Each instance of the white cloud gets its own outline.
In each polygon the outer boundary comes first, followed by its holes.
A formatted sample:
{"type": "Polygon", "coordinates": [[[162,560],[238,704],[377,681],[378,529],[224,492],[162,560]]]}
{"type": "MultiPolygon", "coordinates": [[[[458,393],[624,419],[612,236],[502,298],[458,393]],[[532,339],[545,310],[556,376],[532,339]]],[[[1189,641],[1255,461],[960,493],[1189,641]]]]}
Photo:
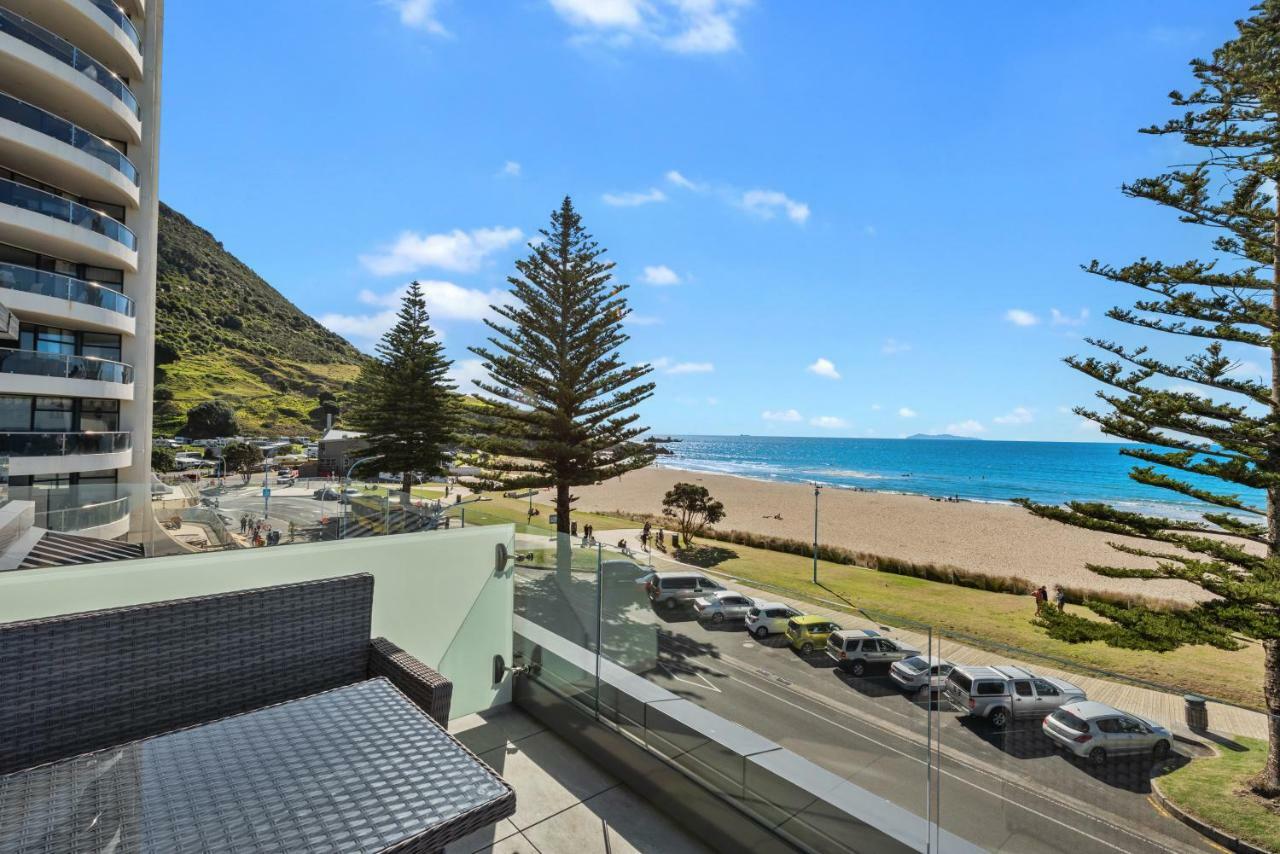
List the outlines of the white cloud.
{"type": "Polygon", "coordinates": [[[1077,422],[1076,429],[1081,432],[1097,434],[1101,434],[1101,426],[1095,422],[1087,419],[1083,419],[1077,422]]]}
{"type": "Polygon", "coordinates": [[[1056,308],[1052,308],[1050,321],[1053,326],[1082,326],[1088,319],[1090,311],[1086,308],[1082,308],[1078,315],[1071,315],[1065,314],[1056,308]]]}
{"type": "MultiPolygon", "coordinates": [[[[360,303],[380,310],[363,313],[327,313],[319,317],[319,322],[328,329],[349,338],[359,346],[369,349],[396,322],[398,308],[407,289],[407,285],[385,293],[376,293],[367,289],[360,291],[357,298],[360,303]]],[[[504,303],[511,299],[509,292],[499,290],[483,291],[468,289],[446,281],[420,281],[432,321],[447,320],[478,321],[489,315],[492,305],[504,303]]]]}
{"type": "Polygon", "coordinates": [[[908,407],[901,407],[898,411],[898,415],[903,418],[914,418],[918,415],[916,411],[908,407]]]}
{"type": "Polygon", "coordinates": [[[835,416],[818,416],[810,419],[810,425],[824,429],[840,429],[848,426],[847,422],[843,419],[835,416]]]}
{"type": "Polygon", "coordinates": [[[351,314],[327,313],[320,316],[318,322],[332,331],[349,339],[365,350],[371,349],[373,344],[380,339],[383,334],[396,323],[396,310],[386,310],[381,312],[370,314],[351,314]]]}
{"type": "Polygon", "coordinates": [[[766,421],[781,422],[799,422],[803,420],[803,416],[796,409],[789,409],[785,410],[767,410],[762,413],[761,417],[766,421]]]}
{"type": "Polygon", "coordinates": [[[681,277],[670,268],[664,265],[645,266],[643,273],[642,281],[648,284],[656,286],[665,286],[676,285],[681,282],[681,277]]]}
{"type": "Polygon", "coordinates": [[[1021,327],[1029,327],[1040,323],[1039,318],[1034,314],[1028,311],[1016,307],[1005,312],[1004,318],[1014,324],[1021,327]]]}
{"type": "Polygon", "coordinates": [[[665,175],[665,179],[674,186],[693,191],[700,192],[706,189],[705,184],[700,184],[689,179],[677,170],[669,170],[665,175]]]}
{"type": "Polygon", "coordinates": [[[830,379],[837,380],[842,379],[833,362],[825,358],[821,357],[805,369],[814,374],[830,379]]]}
{"type": "Polygon", "coordinates": [[[667,197],[663,191],[655,187],[647,191],[637,192],[605,193],[602,198],[605,203],[612,206],[631,207],[666,201],[667,197]]]}
{"type": "Polygon", "coordinates": [[[460,360],[453,363],[448,373],[449,378],[456,384],[460,392],[467,393],[480,393],[474,384],[474,380],[488,380],[488,375],[482,360],[473,358],[460,360]]]}
{"type": "Polygon", "coordinates": [[[895,355],[907,352],[911,350],[911,344],[899,341],[893,338],[887,338],[881,348],[881,352],[887,355],[895,355]]]}
{"type": "Polygon", "coordinates": [[[744,192],[739,203],[746,211],[765,219],[772,219],[781,208],[795,224],[804,224],[810,216],[810,209],[807,204],[796,201],[779,191],[755,189],[744,192]]]}
{"type": "Polygon", "coordinates": [[[653,368],[669,375],[675,375],[709,373],[714,371],[714,364],[710,362],[677,362],[668,357],[664,356],[650,361],[653,368]]]}
{"type": "Polygon", "coordinates": [[[436,15],[437,0],[384,0],[384,4],[389,6],[398,12],[401,22],[406,26],[440,36],[448,36],[449,32],[439,21],[436,15]]]}
{"type": "Polygon", "coordinates": [[[945,427],[943,432],[954,435],[969,436],[975,435],[984,432],[986,428],[979,422],[973,419],[969,419],[965,421],[949,424],[945,427]]]}
{"type": "Polygon", "coordinates": [[[689,54],[712,54],[730,51],[738,47],[735,21],[740,11],[751,0],[550,0],[550,5],[566,22],[580,31],[577,41],[600,43],[616,47],[625,47],[637,42],[645,42],[673,52],[689,54]]]}
{"type": "Polygon", "coordinates": [[[360,261],[365,268],[377,275],[408,274],[420,269],[434,267],[455,272],[471,272],[477,269],[488,256],[504,249],[521,239],[524,234],[517,227],[479,228],[466,233],[459,228],[447,233],[423,235],[410,231],[402,232],[395,242],[375,253],[360,256],[360,261]]]}
{"type": "Polygon", "coordinates": [[[992,420],[997,424],[1006,425],[1018,425],[1030,423],[1034,419],[1034,414],[1032,410],[1023,406],[1017,406],[1010,413],[996,417],[992,420]]]}
{"type": "Polygon", "coordinates": [[[522,173],[522,166],[518,161],[507,160],[497,175],[500,177],[519,177],[522,173]]]}

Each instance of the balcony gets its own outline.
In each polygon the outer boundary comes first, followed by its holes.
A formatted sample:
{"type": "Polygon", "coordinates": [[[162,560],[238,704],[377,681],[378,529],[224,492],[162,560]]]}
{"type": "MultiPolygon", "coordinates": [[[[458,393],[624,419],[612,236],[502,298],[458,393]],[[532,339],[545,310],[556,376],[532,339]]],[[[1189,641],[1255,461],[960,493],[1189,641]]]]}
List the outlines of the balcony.
{"type": "Polygon", "coordinates": [[[126,77],[135,78],[142,76],[142,39],[133,23],[121,7],[111,0],[7,0],[6,6],[35,23],[57,33],[126,77]]]}
{"type": "Polygon", "coordinates": [[[0,91],[0,160],[16,171],[87,196],[131,207],[138,206],[140,178],[139,172],[130,159],[101,138],[54,114],[0,91]]]}
{"type": "Polygon", "coordinates": [[[89,505],[42,512],[35,515],[35,526],[60,533],[74,533],[85,536],[97,536],[108,540],[127,532],[130,512],[130,498],[126,496],[121,498],[89,505]]]}
{"type": "MultiPolygon", "coordinates": [[[[34,22],[0,6],[0,79],[4,80],[6,89],[23,93],[23,97],[60,115],[69,117],[100,136],[125,139],[132,143],[141,142],[140,106],[137,98],[121,78],[96,59],[65,39],[34,22]]],[[[101,16],[97,9],[81,0],[75,1],[101,16]]]]}
{"type": "Polygon", "coordinates": [[[8,292],[0,297],[7,307],[29,321],[59,326],[71,320],[76,327],[96,331],[134,335],[136,328],[134,300],[106,286],[50,272],[13,264],[0,263],[0,288],[8,292]]]}
{"type": "Polygon", "coordinates": [[[6,179],[0,179],[0,240],[55,256],[72,258],[104,266],[124,266],[132,272],[137,270],[137,241],[133,232],[122,223],[91,208],[45,191],[6,179]]]}
{"type": "MultiPolygon", "coordinates": [[[[0,432],[0,456],[7,455],[10,459],[10,476],[62,474],[122,468],[130,465],[132,457],[132,434],[127,432],[0,432]]],[[[54,528],[54,530],[75,530],[67,528],[54,528]]]]}
{"type": "Polygon", "coordinates": [[[0,392],[36,395],[52,395],[129,400],[133,400],[133,367],[122,363],[98,358],[25,350],[0,350],[0,392]]]}

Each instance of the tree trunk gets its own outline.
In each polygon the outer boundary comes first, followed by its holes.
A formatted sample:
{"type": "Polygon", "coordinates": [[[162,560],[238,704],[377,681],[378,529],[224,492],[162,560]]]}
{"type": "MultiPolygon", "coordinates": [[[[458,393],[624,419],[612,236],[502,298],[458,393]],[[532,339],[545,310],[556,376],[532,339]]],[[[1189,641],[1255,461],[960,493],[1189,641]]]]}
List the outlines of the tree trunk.
{"type": "Polygon", "coordinates": [[[407,494],[411,494],[411,490],[413,483],[413,472],[407,471],[402,474],[402,491],[407,494]]]}
{"type": "Polygon", "coordinates": [[[1263,640],[1264,655],[1264,700],[1269,714],[1268,729],[1268,756],[1262,772],[1254,781],[1254,790],[1259,794],[1268,798],[1280,797],[1280,639],[1263,640]]]}
{"type": "Polygon", "coordinates": [[[573,555],[572,551],[573,547],[570,531],[570,487],[563,483],[557,483],[556,488],[555,510],[557,518],[556,525],[556,557],[557,579],[566,586],[570,582],[573,555]]]}

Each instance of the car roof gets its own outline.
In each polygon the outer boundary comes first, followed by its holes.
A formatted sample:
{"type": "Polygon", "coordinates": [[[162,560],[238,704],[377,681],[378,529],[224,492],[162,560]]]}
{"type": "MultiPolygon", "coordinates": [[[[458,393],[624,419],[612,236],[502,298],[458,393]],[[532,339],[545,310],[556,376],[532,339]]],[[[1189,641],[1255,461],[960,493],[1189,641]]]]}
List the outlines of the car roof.
{"type": "Polygon", "coordinates": [[[806,624],[832,622],[831,618],[810,614],[804,614],[793,618],[795,622],[806,624]]]}
{"type": "Polygon", "coordinates": [[[781,602],[756,599],[754,600],[756,607],[761,609],[784,608],[790,608],[791,606],[781,602]]]}
{"type": "Polygon", "coordinates": [[[843,630],[833,633],[845,639],[858,638],[864,638],[881,637],[881,635],[877,630],[863,629],[855,629],[851,630],[843,630]]]}
{"type": "Polygon", "coordinates": [[[1088,720],[1109,717],[1122,716],[1142,719],[1140,716],[1124,712],[1102,702],[1090,700],[1085,700],[1077,702],[1065,704],[1062,708],[1083,719],[1088,720]]]}
{"type": "Polygon", "coordinates": [[[1032,678],[1031,674],[1020,668],[1008,665],[998,665],[994,666],[967,666],[956,668],[973,679],[994,679],[1023,678],[1032,678]]]}
{"type": "Polygon", "coordinates": [[[705,575],[700,572],[682,572],[654,572],[653,575],[659,579],[680,578],[701,578],[705,575]]]}
{"type": "Polygon", "coordinates": [[[710,592],[710,598],[718,598],[739,597],[747,599],[754,602],[755,600],[737,591],[725,589],[710,592]]]}

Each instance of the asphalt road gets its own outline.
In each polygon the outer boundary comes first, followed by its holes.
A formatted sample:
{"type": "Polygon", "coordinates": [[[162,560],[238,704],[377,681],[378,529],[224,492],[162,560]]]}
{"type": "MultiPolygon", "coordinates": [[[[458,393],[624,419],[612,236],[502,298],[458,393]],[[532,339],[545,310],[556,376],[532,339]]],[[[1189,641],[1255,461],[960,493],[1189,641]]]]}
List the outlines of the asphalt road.
{"type": "MultiPolygon", "coordinates": [[[[626,622],[652,623],[659,636],[659,665],[645,675],[650,680],[752,730],[919,815],[926,814],[928,701],[905,697],[883,671],[860,679],[844,674],[822,653],[803,658],[775,637],[760,644],[739,625],[700,625],[689,611],[653,612],[638,586],[626,622]]],[[[1115,760],[1098,771],[1063,757],[1040,731],[1040,720],[1018,721],[1002,734],[945,710],[933,716],[935,755],[940,738],[942,756],[935,809],[944,828],[988,850],[1018,852],[1148,852],[1221,850],[1158,808],[1151,798],[1150,777],[1161,770],[1145,759],[1115,760]]],[[[1168,761],[1175,766],[1189,760],[1177,752],[1168,761]]]]}

